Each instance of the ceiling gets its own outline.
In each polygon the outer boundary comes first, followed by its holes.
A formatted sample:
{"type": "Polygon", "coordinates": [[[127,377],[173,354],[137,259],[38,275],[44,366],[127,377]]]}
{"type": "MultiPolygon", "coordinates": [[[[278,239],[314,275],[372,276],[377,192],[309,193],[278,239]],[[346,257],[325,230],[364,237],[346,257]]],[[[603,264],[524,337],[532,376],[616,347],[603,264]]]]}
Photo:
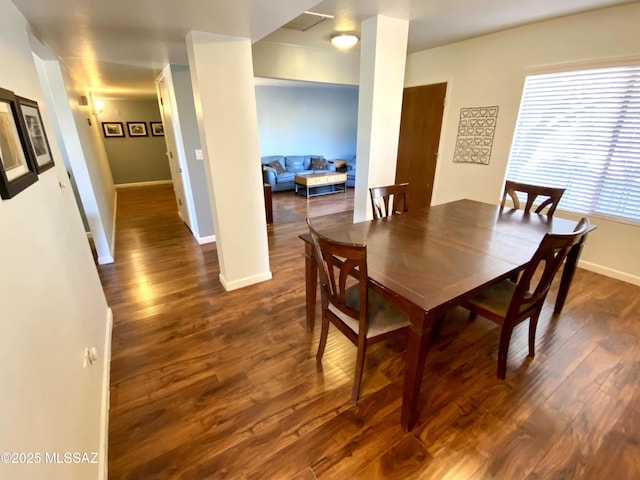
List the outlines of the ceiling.
{"type": "Polygon", "coordinates": [[[408,49],[409,53],[537,21],[625,3],[634,3],[639,0],[458,0],[325,0],[319,3],[314,0],[33,0],[12,0],[28,21],[36,36],[98,96],[117,97],[155,95],[154,78],[167,63],[187,64],[185,35],[192,30],[249,38],[254,42],[265,41],[330,48],[329,37],[335,31],[358,31],[362,21],[378,14],[410,21],[408,49]],[[307,10],[334,16],[304,31],[281,27],[307,10]]]}

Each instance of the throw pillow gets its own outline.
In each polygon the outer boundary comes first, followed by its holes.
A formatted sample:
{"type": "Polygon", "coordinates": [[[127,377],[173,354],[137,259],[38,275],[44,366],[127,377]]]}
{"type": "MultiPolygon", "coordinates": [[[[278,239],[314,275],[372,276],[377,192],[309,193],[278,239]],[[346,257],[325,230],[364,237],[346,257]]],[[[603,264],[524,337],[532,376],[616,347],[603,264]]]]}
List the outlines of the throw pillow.
{"type": "Polygon", "coordinates": [[[312,170],[328,170],[328,168],[326,159],[322,158],[316,158],[312,157],[311,159],[310,168],[312,170]]]}
{"type": "Polygon", "coordinates": [[[284,171],[286,171],[282,165],[278,160],[276,160],[272,162],[267,164],[266,165],[274,169],[275,170],[277,175],[279,175],[286,172],[284,171]]]}

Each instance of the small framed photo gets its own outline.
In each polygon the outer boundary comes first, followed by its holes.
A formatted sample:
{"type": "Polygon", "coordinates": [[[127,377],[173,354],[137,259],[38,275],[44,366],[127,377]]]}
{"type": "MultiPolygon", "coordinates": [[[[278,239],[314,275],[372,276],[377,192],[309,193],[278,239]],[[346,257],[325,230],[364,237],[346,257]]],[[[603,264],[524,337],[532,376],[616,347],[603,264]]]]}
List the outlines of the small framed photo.
{"type": "Polygon", "coordinates": [[[122,122],[102,122],[103,131],[104,137],[108,138],[111,137],[123,137],[125,136],[122,122]]]}
{"type": "Polygon", "coordinates": [[[10,199],[35,182],[38,178],[35,163],[27,134],[27,129],[19,109],[18,101],[13,92],[0,88],[0,196],[4,199],[10,199]]]}
{"type": "Polygon", "coordinates": [[[164,128],[162,123],[160,122],[150,122],[152,136],[164,136],[164,128]]]}
{"type": "Polygon", "coordinates": [[[54,166],[54,163],[50,148],[37,102],[22,97],[16,96],[17,101],[25,124],[27,133],[35,160],[35,166],[39,174],[54,166]]]}
{"type": "Polygon", "coordinates": [[[135,137],[148,136],[147,130],[145,122],[127,122],[128,132],[130,137],[135,137]]]}

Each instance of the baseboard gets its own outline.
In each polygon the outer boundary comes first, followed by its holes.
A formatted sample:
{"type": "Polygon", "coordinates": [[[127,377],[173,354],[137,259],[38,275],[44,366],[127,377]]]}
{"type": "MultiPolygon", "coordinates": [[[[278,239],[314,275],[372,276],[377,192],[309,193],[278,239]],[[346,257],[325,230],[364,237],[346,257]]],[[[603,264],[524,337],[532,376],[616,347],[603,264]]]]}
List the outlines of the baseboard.
{"type": "Polygon", "coordinates": [[[216,241],[216,237],[215,235],[211,235],[211,236],[200,237],[196,239],[200,245],[217,242],[216,241]]]}
{"type": "Polygon", "coordinates": [[[97,261],[99,265],[109,264],[114,263],[114,257],[110,255],[104,255],[98,257],[97,261]]]}
{"type": "Polygon", "coordinates": [[[158,181],[154,181],[136,182],[117,184],[115,186],[116,189],[124,188],[139,187],[159,185],[170,184],[173,182],[170,180],[160,180],[158,181]]]}
{"type": "Polygon", "coordinates": [[[234,290],[258,283],[272,279],[272,273],[268,271],[261,274],[258,274],[238,280],[231,282],[227,282],[224,278],[222,274],[219,275],[219,278],[223,286],[226,291],[230,291],[234,290]]]}
{"type": "Polygon", "coordinates": [[[107,313],[105,339],[103,353],[103,369],[102,378],[103,380],[101,398],[102,398],[101,410],[100,429],[99,472],[99,480],[108,480],[108,443],[109,421],[110,397],[110,371],[111,349],[111,344],[113,325],[113,314],[111,308],[108,308],[107,313]]]}
{"type": "Polygon", "coordinates": [[[116,189],[114,197],[113,217],[112,224],[112,232],[110,246],[111,256],[111,260],[110,264],[114,262],[116,242],[116,227],[117,213],[118,197],[118,193],[116,189]]]}
{"type": "Polygon", "coordinates": [[[600,274],[635,285],[640,286],[640,277],[616,270],[592,263],[583,261],[579,261],[578,266],[587,270],[600,274]]]}

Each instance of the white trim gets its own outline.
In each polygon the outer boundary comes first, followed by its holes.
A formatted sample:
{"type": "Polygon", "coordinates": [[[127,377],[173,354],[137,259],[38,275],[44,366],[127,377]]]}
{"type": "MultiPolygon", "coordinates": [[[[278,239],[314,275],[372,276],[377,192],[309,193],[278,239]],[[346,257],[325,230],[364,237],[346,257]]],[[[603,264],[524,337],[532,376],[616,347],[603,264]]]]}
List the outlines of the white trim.
{"type": "Polygon", "coordinates": [[[224,278],[222,274],[219,275],[219,278],[226,292],[242,288],[251,285],[272,279],[272,273],[268,271],[261,274],[252,275],[252,276],[237,280],[233,282],[227,282],[224,278]]]}
{"type": "Polygon", "coordinates": [[[198,237],[196,238],[197,242],[201,245],[211,243],[215,243],[216,241],[216,236],[214,235],[210,235],[212,236],[198,237]]]}
{"type": "Polygon", "coordinates": [[[98,264],[101,265],[114,263],[114,259],[113,256],[109,255],[105,255],[103,256],[99,256],[97,260],[98,264]]]}
{"type": "MultiPolygon", "coordinates": [[[[114,199],[113,216],[112,231],[111,246],[110,250],[112,254],[112,257],[115,257],[116,235],[116,224],[117,214],[118,198],[118,194],[117,190],[114,190],[114,199]]],[[[113,263],[113,258],[112,261],[113,263]]]]}
{"type": "Polygon", "coordinates": [[[111,308],[107,308],[107,313],[105,337],[104,348],[102,357],[103,361],[102,386],[102,395],[100,427],[99,464],[99,480],[108,480],[108,444],[109,422],[110,396],[110,373],[111,351],[111,344],[113,324],[113,314],[111,308]]]}
{"type": "Polygon", "coordinates": [[[581,70],[586,70],[620,66],[635,65],[640,64],[640,57],[636,56],[627,56],[623,57],[615,57],[573,62],[566,62],[528,67],[524,69],[525,76],[552,73],[558,73],[581,70]]]}
{"type": "Polygon", "coordinates": [[[157,181],[134,182],[128,183],[116,184],[115,187],[117,189],[135,187],[140,187],[157,185],[172,184],[172,180],[159,180],[157,181]]]}
{"type": "Polygon", "coordinates": [[[114,263],[115,248],[116,228],[117,206],[117,201],[118,193],[116,189],[114,192],[114,206],[112,222],[112,233],[109,248],[111,255],[103,255],[98,257],[97,261],[99,265],[109,264],[114,263]]]}
{"type": "Polygon", "coordinates": [[[640,277],[633,275],[617,270],[613,269],[589,262],[579,261],[578,266],[587,270],[612,278],[626,282],[635,285],[640,286],[640,277]]]}

